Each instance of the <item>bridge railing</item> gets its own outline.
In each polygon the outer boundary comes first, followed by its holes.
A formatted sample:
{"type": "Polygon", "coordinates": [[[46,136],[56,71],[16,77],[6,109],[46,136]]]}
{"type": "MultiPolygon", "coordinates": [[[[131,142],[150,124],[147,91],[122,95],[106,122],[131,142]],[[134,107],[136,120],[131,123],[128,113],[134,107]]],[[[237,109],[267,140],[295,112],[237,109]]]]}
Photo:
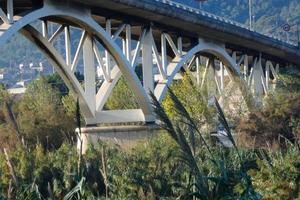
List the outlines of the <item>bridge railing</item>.
{"type": "Polygon", "coordinates": [[[178,2],[175,2],[171,0],[156,0],[154,1],[158,2],[182,9],[186,11],[208,17],[222,22],[225,23],[240,27],[241,28],[247,29],[249,31],[256,32],[263,35],[273,39],[281,42],[286,43],[293,46],[298,46],[298,43],[289,41],[286,41],[278,37],[271,34],[268,34],[261,32],[250,30],[250,28],[244,24],[240,23],[230,19],[223,17],[207,12],[200,9],[195,8],[178,2]]]}

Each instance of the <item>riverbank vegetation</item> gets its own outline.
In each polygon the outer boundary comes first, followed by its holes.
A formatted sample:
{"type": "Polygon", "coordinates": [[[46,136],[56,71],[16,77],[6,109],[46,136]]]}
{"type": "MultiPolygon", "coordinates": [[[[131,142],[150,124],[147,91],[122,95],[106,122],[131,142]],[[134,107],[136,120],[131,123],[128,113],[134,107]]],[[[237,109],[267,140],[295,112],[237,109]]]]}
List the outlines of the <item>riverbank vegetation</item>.
{"type": "MultiPolygon", "coordinates": [[[[270,95],[265,99],[263,108],[248,111],[247,115],[233,115],[215,97],[212,102],[193,82],[188,76],[171,86],[168,96],[162,105],[153,100],[153,105],[165,132],[131,150],[124,150],[118,147],[101,143],[96,146],[91,146],[86,154],[80,160],[76,148],[76,136],[74,132],[78,120],[76,103],[70,95],[62,93],[53,83],[54,78],[40,78],[31,85],[24,96],[17,99],[11,96],[2,88],[0,94],[0,199],[88,199],[201,199],[205,200],[232,199],[283,199],[300,199],[300,150],[299,146],[300,128],[300,104],[299,77],[288,71],[283,71],[275,95],[270,95]],[[210,135],[216,130],[216,124],[225,131],[232,146],[228,149],[210,135]]],[[[124,105],[123,101],[129,93],[121,79],[118,85],[113,100],[121,98],[122,102],[108,102],[106,107],[135,107],[134,98],[130,97],[132,105],[124,105]]]]}

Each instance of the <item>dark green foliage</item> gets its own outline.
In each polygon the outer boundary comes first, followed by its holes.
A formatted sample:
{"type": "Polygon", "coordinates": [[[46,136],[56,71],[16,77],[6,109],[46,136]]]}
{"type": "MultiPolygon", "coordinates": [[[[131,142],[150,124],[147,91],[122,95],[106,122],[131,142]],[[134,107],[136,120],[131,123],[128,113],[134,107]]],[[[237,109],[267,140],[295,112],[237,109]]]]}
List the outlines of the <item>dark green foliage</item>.
{"type": "Polygon", "coordinates": [[[287,93],[285,92],[294,93],[298,93],[300,90],[300,71],[298,68],[294,67],[290,67],[288,68],[284,68],[280,70],[279,81],[277,87],[277,93],[287,93]]]}
{"type": "Polygon", "coordinates": [[[275,152],[270,152],[266,155],[270,158],[269,159],[257,160],[258,170],[251,170],[247,173],[252,177],[255,188],[262,193],[265,199],[300,199],[300,158],[299,147],[289,144],[287,150],[282,150],[275,152]]]}
{"type": "MultiPolygon", "coordinates": [[[[181,144],[191,145],[189,141],[184,139],[186,134],[177,132],[183,143],[177,144],[164,134],[151,141],[146,145],[142,145],[130,152],[124,152],[117,148],[100,143],[98,147],[91,147],[82,162],[83,178],[79,177],[77,173],[77,154],[74,146],[67,144],[62,145],[57,151],[46,152],[39,146],[31,150],[25,147],[21,147],[9,152],[20,185],[14,188],[16,199],[54,199],[93,199],[116,199],[191,199],[193,195],[201,199],[256,199],[254,189],[265,197],[283,199],[297,199],[299,196],[297,188],[299,188],[299,171],[300,155],[298,150],[291,146],[284,152],[273,153],[266,151],[270,165],[264,156],[259,159],[255,151],[239,149],[240,158],[234,149],[225,150],[218,147],[210,147],[210,152],[203,146],[197,145],[195,154],[189,153],[183,154],[189,147],[182,148],[181,144]],[[107,186],[102,172],[103,167],[106,167],[107,186]],[[198,179],[194,175],[199,175],[198,179]]],[[[0,195],[6,197],[11,177],[4,156],[0,152],[0,195]]]]}
{"type": "Polygon", "coordinates": [[[60,99],[60,94],[49,85],[44,79],[40,79],[35,81],[28,87],[24,97],[20,100],[15,109],[16,111],[16,116],[20,130],[22,134],[29,143],[29,145],[33,145],[37,143],[41,143],[45,148],[50,149],[56,148],[60,146],[66,139],[71,140],[74,135],[75,125],[73,119],[67,116],[63,106],[60,99]]]}
{"type": "Polygon", "coordinates": [[[124,77],[121,77],[120,79],[113,90],[106,104],[105,103],[105,108],[109,110],[122,109],[134,109],[139,108],[139,106],[135,97],[133,93],[129,88],[124,77]]]}
{"type": "MultiPolygon", "coordinates": [[[[25,147],[19,147],[13,152],[9,152],[13,165],[15,169],[17,178],[20,186],[18,187],[15,186],[14,193],[17,199],[25,199],[25,195],[29,199],[34,197],[37,199],[42,199],[49,196],[53,192],[58,197],[68,192],[75,184],[75,176],[73,175],[76,169],[73,167],[76,162],[75,154],[76,156],[76,151],[69,145],[63,145],[57,152],[44,152],[44,150],[40,145],[31,150],[25,147]]],[[[1,170],[0,177],[1,183],[0,192],[5,195],[5,192],[9,186],[10,177],[10,173],[5,166],[5,160],[2,153],[0,157],[1,163],[1,170]]]]}
{"type": "Polygon", "coordinates": [[[45,79],[47,82],[49,84],[62,95],[67,95],[69,90],[68,89],[63,81],[57,73],[56,73],[52,75],[50,75],[45,77],[45,79]]]}
{"type": "MultiPolygon", "coordinates": [[[[40,195],[41,199],[48,198],[52,195],[59,199],[90,199],[97,196],[101,196],[105,195],[105,186],[103,177],[100,172],[103,165],[101,157],[103,153],[103,149],[106,149],[104,153],[107,160],[107,170],[109,185],[109,194],[110,199],[137,199],[153,196],[160,198],[180,195],[183,190],[175,189],[180,185],[185,185],[180,180],[185,177],[183,165],[178,165],[174,160],[177,156],[177,147],[166,137],[159,137],[159,139],[151,141],[149,145],[138,147],[134,153],[129,153],[123,152],[115,148],[101,145],[90,150],[83,160],[83,178],[78,180],[77,167],[77,155],[74,147],[70,145],[64,144],[56,151],[50,152],[46,152],[39,146],[31,150],[21,147],[10,153],[11,160],[16,171],[18,180],[20,187],[15,188],[15,194],[25,199],[33,196],[40,195]]],[[[6,196],[6,192],[9,186],[10,173],[6,166],[5,160],[2,153],[0,156],[0,194],[6,196]]]]}

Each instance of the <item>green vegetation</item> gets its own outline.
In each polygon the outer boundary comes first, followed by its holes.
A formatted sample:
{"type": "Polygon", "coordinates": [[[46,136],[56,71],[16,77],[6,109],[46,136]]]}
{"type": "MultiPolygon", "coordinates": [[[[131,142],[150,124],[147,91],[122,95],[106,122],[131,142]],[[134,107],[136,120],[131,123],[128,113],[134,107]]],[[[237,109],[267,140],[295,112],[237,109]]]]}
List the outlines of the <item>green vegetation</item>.
{"type": "MultiPolygon", "coordinates": [[[[90,146],[87,154],[82,157],[78,153],[76,147],[76,135],[74,131],[80,121],[76,103],[63,82],[58,75],[42,77],[31,84],[23,97],[13,97],[8,94],[4,86],[0,84],[0,200],[31,200],[48,199],[52,200],[97,199],[140,199],[144,200],[165,199],[186,199],[219,200],[229,199],[252,200],[260,199],[271,200],[300,200],[300,72],[287,68],[281,72],[275,93],[265,98],[263,107],[256,110],[245,111],[243,102],[231,102],[232,91],[236,90],[235,85],[225,93],[220,102],[210,103],[207,92],[196,87],[190,77],[186,76],[181,81],[175,81],[162,105],[153,99],[154,108],[166,132],[144,144],[140,144],[134,149],[126,151],[114,146],[99,142],[98,146],[90,146]],[[211,136],[219,122],[224,128],[234,148],[225,148],[211,136]],[[233,103],[235,110],[229,108],[233,103]]],[[[297,24],[300,24],[300,7],[299,0],[285,0],[254,1],[255,29],[267,33],[275,32],[280,38],[296,41],[297,24]],[[292,26],[289,33],[283,31],[281,26],[288,23],[292,26]]],[[[1,49],[0,67],[11,75],[11,80],[18,80],[18,67],[19,63],[39,62],[44,59],[38,51],[34,50],[29,42],[18,35],[1,49]]],[[[247,0],[215,0],[204,4],[204,9],[213,13],[248,24],[248,13],[247,0]]],[[[105,109],[124,109],[139,108],[135,98],[126,84],[125,78],[121,78],[105,106],[105,109]]],[[[84,79],[80,74],[76,74],[81,83],[84,79]]],[[[62,45],[60,40],[56,45],[60,51],[62,45]]],[[[140,80],[142,67],[137,67],[140,80]]]]}
{"type": "Polygon", "coordinates": [[[52,88],[45,80],[41,79],[32,83],[27,89],[27,91],[23,98],[16,107],[16,117],[19,128],[25,140],[33,144],[37,143],[37,139],[44,147],[48,146],[48,148],[56,148],[60,146],[67,139],[71,139],[73,133],[75,129],[75,125],[73,120],[67,117],[60,98],[59,93],[52,88]]]}
{"type": "Polygon", "coordinates": [[[237,129],[239,135],[238,139],[240,144],[243,146],[254,147],[276,148],[286,145],[286,140],[291,141],[294,143],[300,138],[300,122],[299,118],[300,114],[300,72],[291,68],[286,68],[281,71],[276,90],[274,94],[271,94],[265,98],[265,105],[262,109],[258,109],[248,114],[248,116],[240,120],[237,129]]]}
{"type": "Polygon", "coordinates": [[[3,197],[7,197],[7,192],[12,191],[11,195],[18,199],[24,199],[29,196],[37,196],[32,199],[62,199],[82,180],[82,187],[75,196],[80,195],[82,199],[190,199],[194,195],[201,199],[242,199],[243,195],[247,199],[260,199],[260,195],[270,199],[274,196],[278,199],[294,199],[299,197],[299,150],[294,147],[290,147],[289,151],[276,153],[268,152],[269,160],[257,157],[257,152],[249,150],[240,152],[243,163],[244,169],[241,169],[241,163],[234,150],[223,150],[217,147],[210,148],[211,155],[206,148],[198,145],[197,152],[195,159],[199,167],[198,171],[193,171],[193,166],[186,165],[184,161],[191,157],[182,157],[182,149],[168,137],[164,135],[152,141],[146,146],[142,146],[129,153],[123,152],[118,149],[101,145],[96,148],[91,148],[83,162],[83,179],[77,173],[77,158],[74,146],[66,144],[62,145],[58,150],[51,152],[46,152],[39,146],[30,151],[26,147],[21,147],[8,154],[14,167],[18,185],[11,179],[11,171],[7,166],[6,157],[1,153],[1,179],[0,190],[3,197]],[[195,189],[193,182],[195,174],[200,172],[205,184],[199,178],[195,189]],[[250,176],[253,186],[250,185],[250,176]],[[212,156],[217,160],[212,160],[212,156]],[[268,161],[272,163],[271,167],[268,161]]]}
{"type": "Polygon", "coordinates": [[[107,103],[106,102],[105,108],[109,110],[126,109],[134,109],[139,108],[139,106],[135,97],[133,93],[129,88],[124,77],[121,77],[116,86],[113,90],[111,95],[110,96],[107,103]]]}
{"type": "MultiPolygon", "coordinates": [[[[109,110],[126,109],[135,109],[139,108],[139,106],[136,98],[133,93],[128,86],[124,77],[122,76],[118,81],[115,87],[112,91],[112,93],[109,97],[107,102],[105,106],[105,109],[109,110]]],[[[142,67],[141,65],[136,67],[135,71],[140,81],[141,80],[142,82],[142,67]]]]}
{"type": "Polygon", "coordinates": [[[12,107],[13,101],[9,94],[5,91],[4,87],[1,87],[0,92],[0,108],[1,106],[0,113],[0,143],[1,147],[6,147],[6,145],[11,146],[15,146],[15,142],[19,139],[19,133],[14,115],[13,116],[12,107]]]}
{"type": "Polygon", "coordinates": [[[1,134],[1,139],[3,136],[3,147],[12,142],[16,145],[22,141],[26,141],[26,145],[33,146],[38,143],[48,149],[55,149],[61,146],[62,142],[73,140],[75,135],[74,132],[76,124],[74,122],[74,115],[68,114],[73,102],[65,101],[69,97],[67,96],[62,99],[64,100],[62,104],[61,96],[58,90],[51,86],[46,79],[42,78],[33,82],[28,88],[25,95],[19,100],[13,100],[3,88],[0,92],[2,109],[1,110],[1,134]],[[14,139],[10,141],[13,137],[14,139]]]}
{"type": "MultiPolygon", "coordinates": [[[[0,139],[1,143],[0,158],[0,199],[107,199],[191,199],[195,198],[203,200],[244,199],[299,199],[300,195],[299,100],[299,79],[290,70],[282,72],[276,95],[267,97],[263,111],[254,111],[245,116],[235,118],[236,128],[232,128],[227,121],[230,111],[222,111],[218,102],[208,105],[206,93],[198,89],[188,75],[182,80],[176,81],[171,87],[167,97],[161,106],[154,100],[153,104],[162,126],[166,132],[132,150],[124,151],[118,147],[101,143],[96,146],[91,146],[86,154],[80,160],[76,150],[74,130],[76,126],[76,103],[70,95],[62,95],[60,80],[55,77],[42,78],[32,83],[23,98],[14,99],[2,88],[0,94],[0,139]],[[234,147],[229,149],[216,144],[209,134],[214,130],[216,122],[221,123],[234,147]],[[282,91],[289,91],[289,95],[282,96],[282,91]],[[256,141],[255,145],[250,141],[256,141]]],[[[106,106],[110,109],[136,105],[133,97],[126,85],[121,78],[113,95],[106,106]],[[130,100],[128,105],[124,102],[130,100]]]]}

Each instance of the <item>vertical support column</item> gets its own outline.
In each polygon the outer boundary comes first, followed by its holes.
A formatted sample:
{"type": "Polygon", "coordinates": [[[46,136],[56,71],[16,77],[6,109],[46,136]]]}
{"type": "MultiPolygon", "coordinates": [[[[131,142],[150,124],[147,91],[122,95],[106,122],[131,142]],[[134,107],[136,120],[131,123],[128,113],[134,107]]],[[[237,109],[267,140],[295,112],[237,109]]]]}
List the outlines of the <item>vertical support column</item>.
{"type": "Polygon", "coordinates": [[[126,48],[126,40],[124,39],[122,39],[122,50],[124,55],[126,56],[127,55],[126,48]]]}
{"type": "Polygon", "coordinates": [[[42,33],[44,38],[49,39],[48,30],[48,22],[44,20],[42,22],[42,33]]]}
{"type": "Polygon", "coordinates": [[[221,70],[220,77],[220,88],[223,93],[224,90],[224,77],[225,67],[223,63],[221,61],[220,64],[220,72],[221,70]]]}
{"type": "Polygon", "coordinates": [[[235,63],[237,62],[237,53],[235,52],[233,52],[232,57],[235,63]]]}
{"type": "Polygon", "coordinates": [[[263,89],[261,75],[262,75],[261,72],[260,68],[261,64],[261,59],[258,59],[258,60],[254,66],[253,71],[254,90],[255,95],[258,96],[259,99],[256,100],[260,100],[260,96],[261,97],[263,93],[263,89]]]}
{"type": "Polygon", "coordinates": [[[152,48],[152,39],[151,41],[152,35],[152,31],[151,27],[148,27],[146,31],[144,39],[142,43],[142,56],[143,74],[143,85],[144,87],[147,92],[152,91],[153,93],[154,89],[154,76],[153,67],[152,48]]]}
{"type": "Polygon", "coordinates": [[[196,72],[197,74],[196,73],[197,84],[199,87],[200,83],[200,56],[197,56],[196,59],[196,72]]]}
{"type": "Polygon", "coordinates": [[[13,5],[13,0],[7,0],[7,17],[10,24],[12,24],[14,22],[13,19],[14,14],[13,5]]]}
{"type": "Polygon", "coordinates": [[[265,74],[266,79],[265,77],[266,83],[265,83],[267,91],[269,91],[269,87],[270,75],[270,61],[267,61],[266,63],[265,74]]]}
{"type": "Polygon", "coordinates": [[[208,72],[211,60],[209,59],[207,59],[205,67],[205,70],[203,74],[201,86],[201,89],[203,89],[203,87],[204,87],[208,72]]]}
{"type": "Polygon", "coordinates": [[[85,40],[83,46],[83,58],[84,66],[85,88],[85,92],[86,98],[91,109],[94,111],[96,110],[96,102],[95,100],[96,96],[95,79],[96,75],[95,70],[95,62],[93,50],[93,43],[92,39],[90,35],[88,35],[85,40]]]}
{"type": "Polygon", "coordinates": [[[249,64],[248,55],[245,55],[244,60],[244,80],[247,81],[248,72],[249,68],[249,64]]]}
{"type": "Polygon", "coordinates": [[[300,50],[300,25],[298,25],[297,28],[297,33],[296,31],[297,35],[297,38],[298,50],[300,50]]]}
{"type": "Polygon", "coordinates": [[[129,62],[131,63],[132,59],[131,50],[132,50],[131,43],[131,25],[127,24],[126,27],[126,56],[129,62]]]}
{"type": "Polygon", "coordinates": [[[71,27],[67,26],[65,28],[65,46],[66,58],[66,62],[67,66],[71,66],[72,62],[71,64],[72,61],[70,60],[72,60],[71,57],[71,48],[70,33],[70,28],[71,27]]]}
{"type": "Polygon", "coordinates": [[[208,99],[210,100],[214,99],[213,98],[216,94],[217,88],[216,84],[217,84],[215,77],[216,77],[215,74],[215,59],[213,58],[209,58],[209,62],[207,74],[206,80],[207,78],[207,89],[208,99]]]}
{"type": "Polygon", "coordinates": [[[161,47],[162,61],[162,65],[163,71],[167,74],[168,74],[167,71],[167,49],[166,42],[166,38],[164,33],[162,33],[161,36],[161,47]]]}
{"type": "MultiPolygon", "coordinates": [[[[108,80],[110,83],[111,79],[110,81],[111,77],[111,57],[108,51],[105,51],[106,66],[106,70],[109,80],[108,80]]],[[[111,35],[111,21],[112,20],[108,19],[106,21],[106,32],[107,32],[110,37],[111,35]]]]}
{"type": "Polygon", "coordinates": [[[279,64],[277,63],[275,67],[275,70],[277,76],[279,73],[279,64]]]}
{"type": "Polygon", "coordinates": [[[178,50],[181,57],[183,53],[182,42],[182,37],[178,37],[177,42],[178,50]]]}
{"type": "Polygon", "coordinates": [[[249,0],[249,4],[248,2],[249,6],[249,29],[252,30],[253,30],[253,11],[252,4],[252,0],[249,0]]]}
{"type": "Polygon", "coordinates": [[[250,72],[248,78],[247,76],[247,81],[248,85],[251,89],[252,92],[254,92],[253,85],[254,85],[253,80],[253,76],[254,68],[256,67],[257,59],[258,58],[251,57],[251,62],[249,58],[250,58],[248,55],[248,61],[250,72]],[[250,66],[250,61],[251,63],[251,69],[250,66]]]}

